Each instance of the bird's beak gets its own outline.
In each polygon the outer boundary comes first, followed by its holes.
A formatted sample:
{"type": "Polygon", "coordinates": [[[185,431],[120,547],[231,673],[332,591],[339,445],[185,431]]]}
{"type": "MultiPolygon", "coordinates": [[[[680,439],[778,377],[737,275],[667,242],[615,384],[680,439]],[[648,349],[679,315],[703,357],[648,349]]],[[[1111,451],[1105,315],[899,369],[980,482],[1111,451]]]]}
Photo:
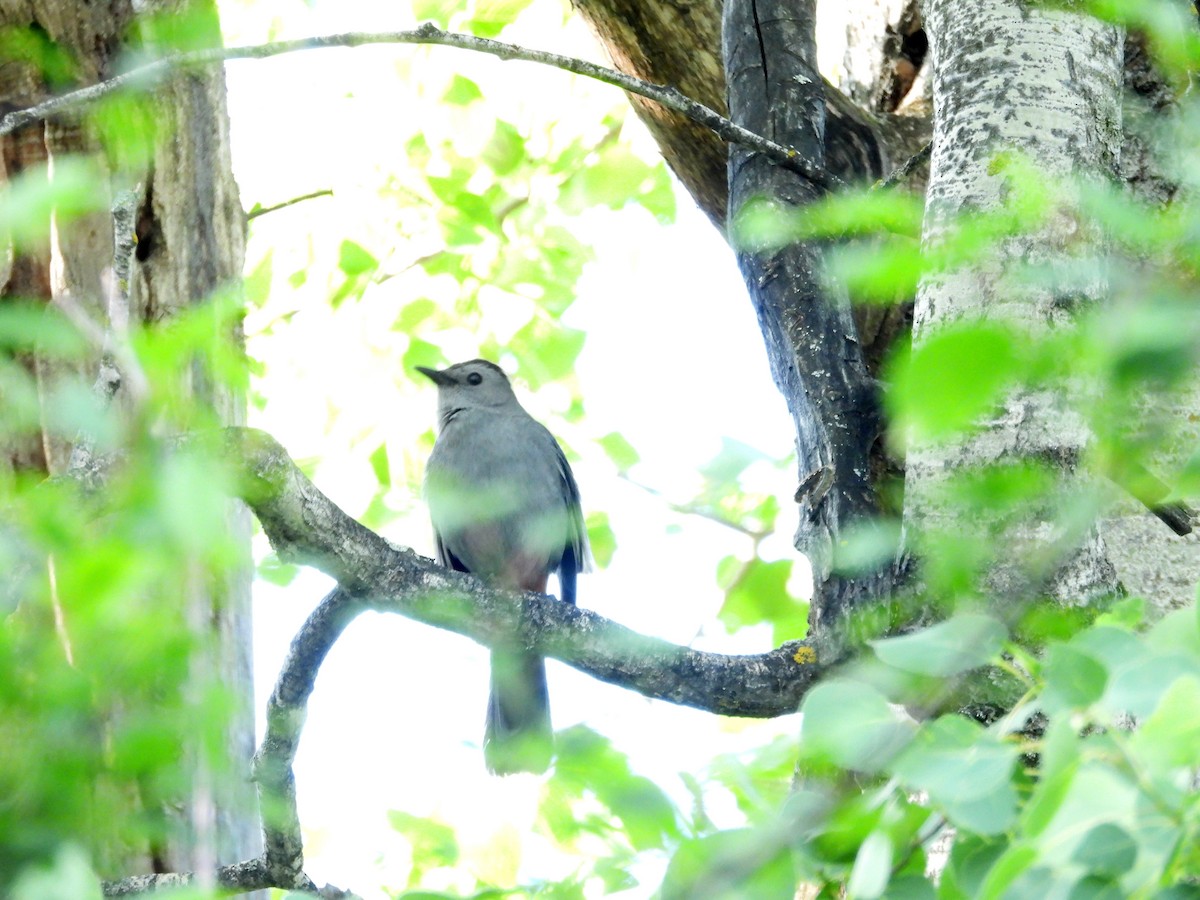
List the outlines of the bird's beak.
{"type": "Polygon", "coordinates": [[[457,383],[454,377],[443,371],[417,365],[416,370],[422,373],[432,381],[439,386],[449,386],[457,383]]]}

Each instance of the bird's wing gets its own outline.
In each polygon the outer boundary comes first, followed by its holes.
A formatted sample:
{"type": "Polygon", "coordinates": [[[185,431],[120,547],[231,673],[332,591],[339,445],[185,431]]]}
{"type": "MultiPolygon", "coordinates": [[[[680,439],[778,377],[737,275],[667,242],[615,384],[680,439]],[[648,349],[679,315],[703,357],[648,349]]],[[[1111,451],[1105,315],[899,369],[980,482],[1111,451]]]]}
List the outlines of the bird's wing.
{"type": "Polygon", "coordinates": [[[447,547],[440,532],[435,528],[434,533],[438,562],[445,567],[456,571],[465,572],[470,572],[467,568],[447,547]]]}
{"type": "Polygon", "coordinates": [[[559,475],[562,485],[563,495],[567,498],[569,517],[569,543],[567,549],[571,551],[572,560],[564,559],[563,568],[573,565],[574,573],[589,572],[594,568],[581,506],[580,493],[569,464],[556,439],[554,445],[559,475]]]}

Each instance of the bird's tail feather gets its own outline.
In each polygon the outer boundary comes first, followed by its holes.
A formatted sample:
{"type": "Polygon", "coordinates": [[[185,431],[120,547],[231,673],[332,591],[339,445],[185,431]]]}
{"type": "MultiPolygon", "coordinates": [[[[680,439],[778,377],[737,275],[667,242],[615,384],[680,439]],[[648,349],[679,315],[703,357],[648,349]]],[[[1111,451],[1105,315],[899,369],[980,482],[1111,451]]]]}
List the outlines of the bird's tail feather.
{"type": "Polygon", "coordinates": [[[488,706],[484,742],[484,755],[488,770],[494,774],[505,775],[520,772],[542,773],[548,768],[552,753],[552,730],[544,658],[529,653],[507,650],[493,650],[491,657],[491,692],[488,706]]]}

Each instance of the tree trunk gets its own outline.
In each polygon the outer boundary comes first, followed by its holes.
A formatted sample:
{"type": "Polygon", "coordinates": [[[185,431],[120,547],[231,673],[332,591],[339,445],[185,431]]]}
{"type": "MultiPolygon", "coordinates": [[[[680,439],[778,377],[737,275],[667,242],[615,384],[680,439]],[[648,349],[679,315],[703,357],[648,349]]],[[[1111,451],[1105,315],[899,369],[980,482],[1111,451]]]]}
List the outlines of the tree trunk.
{"type": "MultiPolygon", "coordinates": [[[[140,183],[144,189],[131,308],[123,308],[113,284],[114,232],[111,215],[99,213],[66,223],[46,221],[43,241],[15,252],[4,275],[3,297],[56,303],[100,329],[122,333],[125,322],[166,320],[207,301],[214,292],[237,289],[243,267],[244,221],[231,168],[223,72],[220,68],[175,77],[154,101],[158,133],[153,163],[148,171],[115,173],[92,188],[112,197],[121,184],[140,183]]],[[[246,783],[254,739],[250,661],[249,520],[242,504],[229,504],[229,529],[246,547],[244,564],[221,585],[189,573],[181,560],[181,578],[188,582],[175,597],[190,597],[189,621],[213,638],[214,656],[195,666],[199,677],[216,673],[239,702],[225,741],[228,763],[221,775],[207,774],[194,756],[180,761],[199,770],[189,799],[170,803],[179,823],[167,847],[94,847],[97,867],[110,876],[157,869],[209,871],[221,860],[256,856],[257,820],[246,783]]],[[[29,35],[66,61],[74,87],[112,77],[138,23],[129,0],[81,4],[68,0],[0,1],[0,27],[29,35]]],[[[3,140],[4,169],[7,179],[79,154],[104,163],[91,131],[73,116],[29,126],[3,140]]],[[[72,445],[43,427],[41,433],[3,447],[6,469],[58,474],[67,468],[72,445]]],[[[0,100],[8,109],[29,106],[65,88],[61,83],[49,87],[37,59],[7,62],[0,77],[0,100]]],[[[211,408],[221,424],[243,424],[243,396],[215,383],[197,365],[192,383],[196,401],[211,408]]],[[[68,374],[40,357],[25,361],[42,391],[43,412],[49,392],[68,374]]],[[[205,21],[209,36],[218,35],[215,7],[207,4],[198,20],[196,5],[188,4],[189,21],[205,21]]],[[[96,377],[98,359],[80,361],[76,376],[89,385],[96,377]]],[[[148,12],[182,15],[182,2],[157,2],[148,12]]],[[[213,336],[242,346],[240,332],[213,336]]],[[[165,814],[163,809],[147,809],[149,815],[165,814]]]]}
{"type": "MultiPolygon", "coordinates": [[[[1038,171],[1067,180],[1074,174],[1110,177],[1115,173],[1121,142],[1122,35],[1120,30],[1083,14],[1033,9],[1016,0],[974,0],[970,3],[929,0],[924,9],[932,41],[935,126],[923,235],[925,246],[936,247],[953,233],[963,213],[1000,209],[1007,194],[1022,189],[996,161],[997,152],[1012,151],[1026,156],[1038,171]]],[[[989,534],[996,522],[965,522],[940,495],[950,477],[982,465],[1034,459],[1058,467],[1067,489],[1088,445],[1089,432],[1079,407],[1084,395],[1076,383],[1073,396],[1050,390],[1021,389],[1008,397],[1000,414],[983,424],[978,434],[959,443],[912,446],[907,457],[906,520],[914,529],[945,535],[945,540],[989,534]]],[[[1032,261],[1058,265],[1095,246],[1068,212],[1072,198],[1064,196],[1064,213],[1050,217],[1043,229],[1003,239],[982,262],[924,278],[917,295],[913,345],[918,348],[947,324],[985,319],[1006,322],[1030,331],[1072,327],[1074,314],[1104,299],[1108,285],[1098,276],[1066,298],[1056,290],[1025,284],[1016,289],[1006,276],[1032,261]]],[[[1060,497],[1036,512],[991,539],[1014,564],[998,561],[990,577],[997,596],[1025,597],[1038,588],[1072,603],[1117,592],[1118,582],[1106,545],[1095,528],[1082,535],[1054,573],[1036,577],[1022,566],[1039,555],[1034,549],[1062,538],[1056,519],[1060,497]]]]}

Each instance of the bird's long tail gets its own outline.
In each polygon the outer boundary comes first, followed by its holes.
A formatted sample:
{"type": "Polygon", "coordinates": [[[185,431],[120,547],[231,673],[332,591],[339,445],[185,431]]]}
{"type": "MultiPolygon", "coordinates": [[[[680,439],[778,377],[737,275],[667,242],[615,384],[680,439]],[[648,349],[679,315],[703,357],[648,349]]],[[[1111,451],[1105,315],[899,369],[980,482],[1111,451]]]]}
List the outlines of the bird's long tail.
{"type": "Polygon", "coordinates": [[[544,658],[524,652],[507,650],[493,650],[491,657],[491,692],[488,706],[484,742],[485,765],[492,774],[505,775],[520,772],[543,773],[548,767],[551,759],[553,739],[544,658]]]}

